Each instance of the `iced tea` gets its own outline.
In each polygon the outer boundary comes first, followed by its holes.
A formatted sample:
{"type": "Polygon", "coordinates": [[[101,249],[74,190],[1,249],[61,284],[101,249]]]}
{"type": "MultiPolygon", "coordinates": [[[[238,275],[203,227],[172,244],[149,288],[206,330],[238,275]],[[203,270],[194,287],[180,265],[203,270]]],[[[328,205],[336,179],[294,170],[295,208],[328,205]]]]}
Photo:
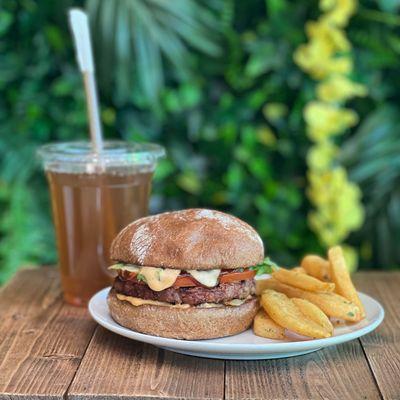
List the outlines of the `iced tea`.
{"type": "MultiPolygon", "coordinates": [[[[45,161],[45,168],[50,188],[54,221],[56,233],[61,277],[65,301],[75,305],[85,305],[93,294],[111,283],[112,278],[107,268],[110,264],[109,251],[111,243],[118,232],[130,222],[147,214],[152,177],[156,159],[160,153],[154,155],[155,159],[145,157],[146,152],[139,153],[133,151],[129,158],[124,151],[114,152],[106,148],[101,160],[88,158],[86,153],[90,151],[86,146],[78,154],[82,153],[80,163],[73,146],[74,150],[71,158],[59,153],[55,160],[48,160],[41,154],[45,161]]],[[[115,147],[124,149],[125,144],[121,143],[115,147]]],[[[72,144],[64,144],[70,150],[72,144]]],[[[49,145],[55,147],[60,145],[49,145]]]]}

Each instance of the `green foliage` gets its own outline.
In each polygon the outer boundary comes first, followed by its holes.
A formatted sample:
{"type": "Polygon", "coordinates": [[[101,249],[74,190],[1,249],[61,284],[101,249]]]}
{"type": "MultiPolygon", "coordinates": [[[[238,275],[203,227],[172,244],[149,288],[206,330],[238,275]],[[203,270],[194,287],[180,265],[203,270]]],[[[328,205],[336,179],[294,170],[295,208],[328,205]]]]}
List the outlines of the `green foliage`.
{"type": "Polygon", "coordinates": [[[59,19],[53,3],[49,1],[41,2],[40,8],[37,2],[27,0],[18,2],[11,0],[4,0],[0,12],[0,167],[0,232],[1,236],[0,251],[0,282],[4,281],[22,264],[53,263],[56,257],[45,178],[41,172],[35,156],[36,147],[41,143],[57,140],[68,140],[86,136],[85,104],[80,76],[74,65],[72,47],[63,45],[71,40],[66,24],[64,11],[59,19]]]}
{"type": "Polygon", "coordinates": [[[352,179],[359,184],[363,192],[366,205],[367,220],[362,230],[355,235],[356,242],[361,242],[362,254],[368,259],[370,254],[374,255],[373,261],[378,266],[395,266],[395,260],[400,260],[400,250],[398,244],[400,237],[400,154],[400,143],[397,129],[400,123],[400,118],[397,107],[384,105],[369,115],[354,134],[347,142],[343,150],[342,157],[343,161],[350,169],[352,179]]]}
{"type": "MultiPolygon", "coordinates": [[[[305,196],[306,180],[305,156],[309,145],[304,133],[302,110],[305,102],[314,96],[314,84],[292,63],[293,50],[305,40],[304,23],[317,15],[316,2],[206,0],[115,0],[59,1],[3,0],[0,16],[0,282],[4,281],[22,264],[52,263],[56,260],[46,181],[35,158],[35,148],[43,142],[87,138],[86,112],[81,79],[76,66],[66,12],[69,6],[87,6],[91,17],[102,105],[101,116],[107,138],[120,137],[127,140],[156,141],[167,146],[168,156],[157,168],[151,211],[197,206],[217,208],[236,214],[255,226],[265,241],[267,253],[281,264],[294,264],[304,252],[322,250],[307,224],[306,216],[310,208],[305,196]]],[[[396,110],[400,92],[398,74],[400,58],[398,2],[391,1],[363,2],[359,13],[350,23],[349,34],[356,55],[355,78],[370,88],[369,97],[352,102],[363,122],[346,140],[342,157],[344,163],[349,166],[351,175],[362,187],[368,216],[367,224],[350,240],[359,247],[365,265],[387,267],[399,264],[400,257],[396,242],[399,236],[398,149],[398,118],[396,110]]]]}
{"type": "Polygon", "coordinates": [[[87,0],[87,7],[96,35],[94,35],[97,54],[99,78],[103,88],[109,93],[115,93],[117,102],[126,102],[133,101],[138,105],[149,108],[154,112],[161,113],[159,98],[160,92],[164,88],[165,72],[174,75],[180,80],[188,79],[191,75],[192,64],[188,46],[209,55],[218,56],[222,51],[215,39],[219,27],[217,18],[211,10],[195,0],[180,0],[172,2],[161,0],[119,0],[115,1],[87,0]]]}
{"type": "Polygon", "coordinates": [[[367,268],[398,268],[400,264],[400,252],[397,244],[400,237],[400,220],[399,199],[400,167],[398,154],[400,143],[398,128],[400,120],[398,110],[400,87],[398,72],[400,68],[400,20],[399,15],[400,5],[399,1],[381,0],[378,9],[374,9],[374,2],[364,2],[358,14],[352,22],[349,33],[356,52],[358,79],[369,87],[369,97],[354,102],[354,107],[361,112],[361,123],[348,138],[344,144],[341,157],[343,162],[349,169],[350,177],[359,184],[363,192],[363,200],[366,211],[366,222],[360,231],[354,234],[350,241],[360,248],[361,264],[367,268]]]}

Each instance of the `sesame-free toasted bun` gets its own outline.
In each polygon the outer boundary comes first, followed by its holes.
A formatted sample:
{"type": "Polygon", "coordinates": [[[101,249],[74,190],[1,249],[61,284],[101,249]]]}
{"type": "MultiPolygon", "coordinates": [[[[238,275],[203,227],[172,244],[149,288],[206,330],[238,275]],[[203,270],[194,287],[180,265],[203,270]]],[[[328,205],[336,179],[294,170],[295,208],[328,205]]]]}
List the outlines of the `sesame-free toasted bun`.
{"type": "Polygon", "coordinates": [[[245,222],[231,215],[217,211],[205,209],[188,209],[180,211],[169,212],[142,218],[131,223],[120,232],[114,240],[111,247],[111,258],[117,261],[137,265],[190,270],[208,270],[217,268],[232,269],[251,266],[262,262],[264,255],[264,247],[261,239],[255,230],[245,222]]]}
{"type": "Polygon", "coordinates": [[[244,331],[249,328],[258,310],[258,301],[256,297],[249,300],[239,306],[227,306],[208,308],[195,307],[183,308],[178,308],[170,306],[147,305],[135,306],[126,301],[117,299],[114,289],[109,292],[108,299],[109,309],[112,317],[117,323],[125,327],[138,332],[156,336],[171,338],[191,340],[208,339],[234,335],[244,331]]]}

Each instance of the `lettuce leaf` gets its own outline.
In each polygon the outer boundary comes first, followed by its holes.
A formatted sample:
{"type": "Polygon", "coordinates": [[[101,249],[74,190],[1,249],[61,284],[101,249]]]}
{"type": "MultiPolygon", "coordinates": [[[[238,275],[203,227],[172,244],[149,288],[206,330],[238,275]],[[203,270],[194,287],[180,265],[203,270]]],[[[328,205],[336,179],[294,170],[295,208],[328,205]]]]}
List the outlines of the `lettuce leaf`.
{"type": "Polygon", "coordinates": [[[263,262],[257,265],[249,267],[251,268],[249,269],[256,271],[256,275],[269,274],[278,269],[279,269],[279,266],[273,261],[268,257],[266,257],[263,261],[263,262]]]}

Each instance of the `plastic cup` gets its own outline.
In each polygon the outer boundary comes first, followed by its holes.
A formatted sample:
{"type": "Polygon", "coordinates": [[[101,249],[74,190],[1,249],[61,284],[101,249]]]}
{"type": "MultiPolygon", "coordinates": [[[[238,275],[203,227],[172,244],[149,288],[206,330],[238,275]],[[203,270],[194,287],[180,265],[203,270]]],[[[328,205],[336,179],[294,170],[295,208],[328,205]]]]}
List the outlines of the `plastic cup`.
{"type": "Polygon", "coordinates": [[[113,279],[107,268],[110,264],[109,250],[113,239],[121,229],[134,220],[147,215],[152,178],[158,159],[165,155],[164,147],[148,143],[142,144],[117,141],[105,141],[103,151],[99,154],[93,153],[90,142],[71,142],[46,144],[37,151],[43,162],[50,189],[54,223],[56,234],[62,285],[65,301],[73,305],[84,306],[94,293],[110,284],[113,279]]]}

